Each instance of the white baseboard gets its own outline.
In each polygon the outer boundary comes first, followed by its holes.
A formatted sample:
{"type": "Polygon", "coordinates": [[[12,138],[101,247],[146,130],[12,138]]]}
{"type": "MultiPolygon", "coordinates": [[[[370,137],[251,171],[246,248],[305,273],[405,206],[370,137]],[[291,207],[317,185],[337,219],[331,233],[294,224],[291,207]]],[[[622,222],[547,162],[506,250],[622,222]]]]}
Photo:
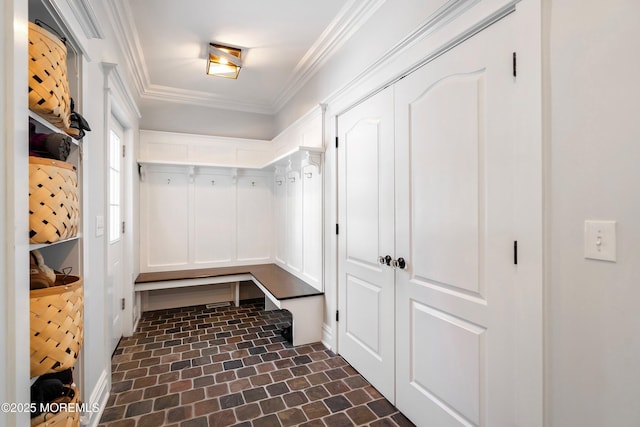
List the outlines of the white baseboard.
{"type": "Polygon", "coordinates": [[[89,410],[85,412],[81,418],[81,425],[84,427],[97,427],[101,417],[106,407],[109,396],[110,384],[110,374],[107,370],[103,370],[100,377],[89,398],[84,402],[89,410]]]}
{"type": "Polygon", "coordinates": [[[333,336],[333,332],[331,326],[325,323],[323,323],[322,330],[322,339],[321,341],[324,346],[333,351],[335,351],[335,347],[336,348],[333,336]]]}

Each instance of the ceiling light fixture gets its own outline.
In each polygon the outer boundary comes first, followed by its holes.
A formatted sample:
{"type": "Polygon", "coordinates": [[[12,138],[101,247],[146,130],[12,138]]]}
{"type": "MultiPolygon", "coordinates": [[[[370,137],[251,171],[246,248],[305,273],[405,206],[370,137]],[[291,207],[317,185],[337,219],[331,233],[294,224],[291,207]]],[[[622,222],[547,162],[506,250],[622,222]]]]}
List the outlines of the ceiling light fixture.
{"type": "Polygon", "coordinates": [[[207,74],[213,76],[228,78],[233,79],[237,79],[242,64],[241,57],[242,52],[240,49],[211,43],[209,45],[209,52],[207,64],[207,74]]]}

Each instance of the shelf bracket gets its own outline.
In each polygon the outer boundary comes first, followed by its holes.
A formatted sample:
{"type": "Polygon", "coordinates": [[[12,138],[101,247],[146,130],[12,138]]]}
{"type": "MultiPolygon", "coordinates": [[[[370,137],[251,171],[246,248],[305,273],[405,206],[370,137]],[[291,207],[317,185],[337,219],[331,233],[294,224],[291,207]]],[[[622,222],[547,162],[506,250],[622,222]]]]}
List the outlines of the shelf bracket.
{"type": "Polygon", "coordinates": [[[306,151],[302,160],[301,161],[301,170],[308,166],[312,166],[316,168],[317,173],[320,174],[321,172],[321,162],[322,158],[321,153],[316,152],[312,152],[306,151]]]}
{"type": "Polygon", "coordinates": [[[280,165],[276,165],[274,168],[275,179],[275,183],[279,186],[281,186],[284,182],[286,173],[286,169],[284,166],[280,165]]]}

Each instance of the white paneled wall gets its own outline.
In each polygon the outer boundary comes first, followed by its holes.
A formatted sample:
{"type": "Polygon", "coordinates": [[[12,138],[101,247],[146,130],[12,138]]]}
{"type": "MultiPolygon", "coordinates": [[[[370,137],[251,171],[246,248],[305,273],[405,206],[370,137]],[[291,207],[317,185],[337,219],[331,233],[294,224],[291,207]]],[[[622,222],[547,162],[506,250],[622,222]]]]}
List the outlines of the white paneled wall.
{"type": "Polygon", "coordinates": [[[323,200],[321,172],[322,144],[322,109],[317,108],[271,141],[246,140],[148,131],[141,131],[140,188],[140,272],[146,272],[267,263],[276,263],[322,291],[322,226],[323,200]]]}
{"type": "Polygon", "coordinates": [[[251,175],[239,177],[237,184],[237,225],[236,230],[237,254],[236,259],[241,262],[258,263],[272,261],[273,241],[272,189],[273,183],[272,176],[260,176],[252,170],[251,175]]]}
{"type": "Polygon", "coordinates": [[[266,171],[225,168],[192,168],[173,165],[146,165],[141,184],[140,214],[141,230],[141,271],[145,272],[275,262],[319,289],[322,289],[322,182],[318,166],[304,166],[298,161],[296,166],[288,166],[289,170],[282,174],[266,171]]]}
{"type": "Polygon", "coordinates": [[[269,173],[258,171],[248,171],[225,168],[191,168],[172,165],[154,165],[146,169],[141,185],[141,271],[156,271],[271,262],[273,247],[272,179],[269,173]]]}
{"type": "Polygon", "coordinates": [[[194,263],[212,265],[218,263],[228,263],[234,261],[236,250],[235,238],[236,234],[236,188],[233,178],[228,171],[204,171],[196,176],[194,180],[193,230],[194,246],[194,263]]]}
{"type": "Polygon", "coordinates": [[[274,227],[276,235],[275,250],[275,261],[291,272],[297,275],[316,288],[322,289],[322,182],[319,168],[311,165],[303,165],[301,161],[292,160],[286,168],[277,170],[274,180],[275,184],[273,197],[274,203],[274,227]]]}
{"type": "Polygon", "coordinates": [[[312,166],[307,166],[302,169],[302,176],[301,181],[303,186],[302,197],[302,232],[303,275],[308,282],[319,289],[322,289],[322,214],[323,208],[322,199],[322,179],[318,169],[312,166]]]}
{"type": "Polygon", "coordinates": [[[302,185],[299,171],[292,171],[287,174],[286,206],[287,220],[285,229],[287,252],[286,264],[290,270],[299,273],[302,271],[302,263],[303,257],[301,252],[302,246],[302,234],[303,230],[302,223],[302,185]]]}
{"type": "Polygon", "coordinates": [[[151,271],[155,269],[169,269],[173,267],[182,267],[189,263],[189,205],[189,189],[188,174],[176,168],[164,168],[162,169],[149,171],[145,180],[144,190],[142,197],[144,215],[141,219],[141,239],[144,243],[142,248],[146,267],[151,271]],[[183,207],[177,209],[173,207],[183,207]]]}
{"type": "Polygon", "coordinates": [[[286,264],[289,257],[288,258],[287,226],[287,197],[288,189],[286,176],[277,172],[276,173],[274,181],[275,182],[273,198],[274,206],[275,253],[274,254],[276,262],[280,264],[286,264]]]}

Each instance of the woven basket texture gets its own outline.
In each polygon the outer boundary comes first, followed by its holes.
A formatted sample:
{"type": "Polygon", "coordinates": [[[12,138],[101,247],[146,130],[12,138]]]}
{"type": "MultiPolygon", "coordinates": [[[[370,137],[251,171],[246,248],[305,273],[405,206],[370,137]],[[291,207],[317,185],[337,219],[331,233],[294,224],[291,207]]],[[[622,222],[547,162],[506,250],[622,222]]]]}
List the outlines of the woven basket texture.
{"type": "Polygon", "coordinates": [[[58,274],[56,281],[56,286],[30,291],[30,366],[31,378],[48,373],[57,372],[73,367],[83,343],[83,292],[82,279],[78,276],[66,276],[58,274]]]}
{"type": "Polygon", "coordinates": [[[73,166],[65,162],[49,159],[34,157],[29,157],[29,211],[30,243],[52,243],[76,236],[80,214],[79,207],[77,175],[73,166]]]}
{"type": "MultiPolygon", "coordinates": [[[[45,413],[31,420],[31,427],[80,427],[80,411],[74,411],[68,412],[66,411],[62,411],[55,413],[45,413]]],[[[79,390],[74,386],[66,386],[72,389],[73,396],[69,398],[65,398],[63,402],[67,405],[72,404],[79,404],[79,390]]]]}
{"type": "Polygon", "coordinates": [[[29,108],[47,120],[55,126],[63,130],[69,129],[70,124],[70,99],[66,60],[67,53],[66,46],[56,35],[30,21],[29,26],[29,98],[29,108]]]}

